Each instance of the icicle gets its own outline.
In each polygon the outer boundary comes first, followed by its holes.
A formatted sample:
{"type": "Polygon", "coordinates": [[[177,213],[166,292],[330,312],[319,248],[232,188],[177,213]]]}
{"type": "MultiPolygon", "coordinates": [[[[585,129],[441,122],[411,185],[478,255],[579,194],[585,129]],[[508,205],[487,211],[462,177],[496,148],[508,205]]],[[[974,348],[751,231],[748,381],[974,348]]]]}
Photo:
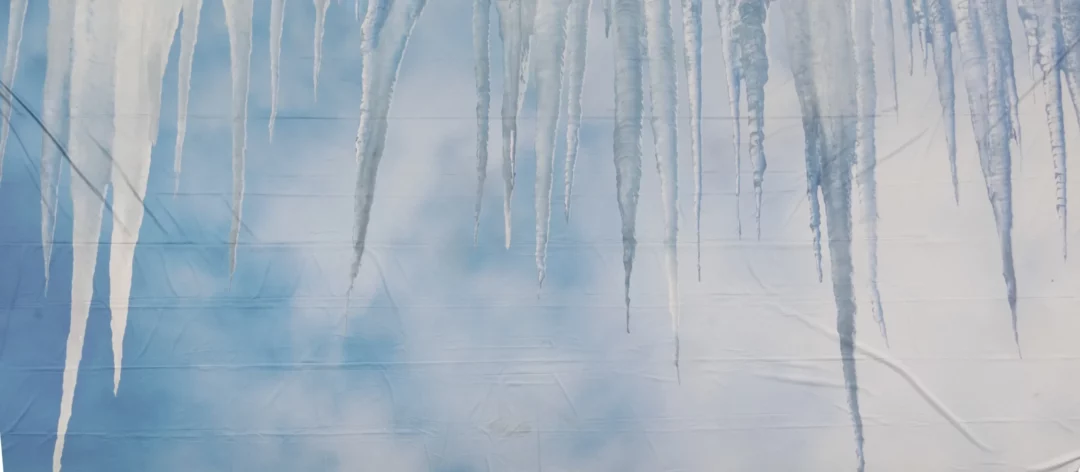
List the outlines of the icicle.
{"type": "Polygon", "coordinates": [[[610,37],[610,30],[612,23],[612,0],[602,0],[603,4],[603,8],[605,21],[605,37],[610,37]]]}
{"type": "Polygon", "coordinates": [[[908,64],[909,66],[908,70],[909,76],[913,74],[914,58],[913,41],[914,35],[912,31],[918,21],[916,17],[914,0],[903,0],[904,16],[905,30],[907,42],[908,56],[909,60],[908,64]]]}
{"type": "Polygon", "coordinates": [[[766,4],[764,0],[738,0],[738,25],[733,33],[739,45],[739,59],[741,72],[745,78],[750,131],[749,154],[752,160],[754,169],[755,215],[757,239],[760,239],[760,228],[762,193],[762,185],[766,168],[766,160],[763,147],[764,135],[764,113],[765,85],[768,80],[768,60],[764,25],[766,14],[766,4]]]}
{"type": "Polygon", "coordinates": [[[888,59],[886,64],[891,83],[894,102],[894,108],[898,113],[899,105],[899,101],[897,83],[896,56],[895,51],[895,21],[892,0],[883,0],[883,16],[885,24],[885,33],[887,48],[888,59]]]}
{"type": "MultiPolygon", "coordinates": [[[[677,200],[677,83],[675,75],[676,60],[673,42],[673,33],[670,21],[670,6],[667,0],[645,0],[645,20],[647,43],[647,53],[650,60],[649,72],[651,104],[651,121],[660,187],[661,198],[664,210],[664,240],[666,275],[668,286],[668,306],[675,335],[675,342],[678,347],[679,317],[677,263],[677,252],[676,248],[678,227],[677,200]]],[[[675,366],[679,365],[678,349],[676,347],[675,366]]]]}
{"type": "MultiPolygon", "coordinates": [[[[18,63],[20,45],[22,40],[23,28],[27,6],[27,0],[11,0],[8,21],[8,35],[2,77],[3,84],[14,90],[14,86],[18,63]]],[[[0,179],[2,179],[4,157],[10,130],[11,106],[11,98],[5,96],[0,103],[0,179]]]]}
{"type": "Polygon", "coordinates": [[[232,156],[233,188],[232,205],[233,215],[230,236],[230,278],[235,271],[237,255],[237,247],[241,223],[244,186],[244,174],[246,147],[246,135],[248,92],[250,76],[250,63],[252,28],[253,0],[223,0],[225,15],[229,33],[232,83],[232,131],[233,135],[232,156]]]}
{"type": "MultiPolygon", "coordinates": [[[[807,191],[810,213],[810,227],[812,231],[818,281],[823,281],[820,218],[821,173],[820,150],[821,127],[813,76],[812,59],[811,34],[804,19],[796,18],[796,13],[786,13],[784,16],[793,78],[801,109],[805,146],[805,158],[807,191]]],[[[800,4],[795,12],[805,15],[805,6],[800,4]]]]}
{"type": "MultiPolygon", "coordinates": [[[[329,0],[314,0],[316,12],[316,18],[314,38],[314,58],[313,81],[313,95],[317,101],[318,83],[322,59],[322,51],[326,17],[329,6],[329,0]]],[[[359,11],[359,4],[357,4],[357,11],[359,11]]]]}
{"type": "Polygon", "coordinates": [[[568,40],[565,61],[568,73],[567,88],[567,124],[565,174],[564,215],[569,222],[574,174],[579,146],[580,127],[582,114],[581,99],[586,63],[587,37],[589,19],[592,0],[571,0],[567,29],[568,40]]]}
{"type": "Polygon", "coordinates": [[[624,287],[626,310],[626,324],[628,333],[630,328],[629,294],[630,280],[636,249],[636,215],[642,168],[642,151],[641,146],[643,103],[642,50],[640,39],[643,33],[641,4],[639,0],[611,0],[614,4],[612,23],[615,39],[615,119],[613,152],[615,161],[617,196],[622,225],[623,261],[625,274],[624,287]]]}
{"type": "Polygon", "coordinates": [[[271,102],[271,110],[268,127],[269,129],[269,140],[273,141],[273,136],[275,121],[277,115],[279,91],[279,73],[281,46],[284,18],[284,11],[286,0],[272,0],[271,6],[270,31],[271,102]]]}
{"type": "Polygon", "coordinates": [[[866,221],[868,237],[868,270],[872,310],[873,316],[879,327],[882,336],[887,342],[888,338],[881,302],[877,278],[878,270],[877,244],[878,240],[877,228],[876,157],[875,120],[877,100],[877,91],[875,82],[873,28],[873,2],[862,0],[851,0],[853,42],[855,54],[855,90],[858,112],[856,126],[855,153],[858,172],[856,181],[860,190],[864,217],[866,221]]]}
{"type": "Polygon", "coordinates": [[[369,0],[367,7],[367,13],[361,27],[362,33],[362,48],[366,48],[371,49],[377,47],[381,29],[383,28],[390,5],[390,0],[369,0]]]}
{"type": "Polygon", "coordinates": [[[115,80],[114,131],[112,156],[113,212],[118,224],[113,230],[110,254],[110,304],[114,365],[114,396],[118,391],[122,368],[123,342],[126,329],[135,251],[144,214],[143,198],[146,192],[154,137],[161,97],[161,85],[168,56],[179,20],[181,0],[158,0],[152,3],[141,0],[120,0],[120,22],[118,31],[115,80]]]}
{"type": "Polygon", "coordinates": [[[741,195],[741,127],[740,108],[742,75],[739,62],[739,43],[735,36],[737,20],[736,0],[716,0],[717,15],[721,32],[720,40],[724,56],[730,108],[735,162],[735,206],[737,235],[741,238],[742,232],[740,199],[741,195]]]}
{"type": "Polygon", "coordinates": [[[1003,0],[957,0],[956,6],[958,30],[964,67],[965,81],[974,130],[980,155],[980,161],[1000,240],[1003,271],[1012,319],[1014,338],[1019,348],[1016,311],[1016,285],[1011,239],[1012,219],[1011,158],[1009,142],[1012,128],[1009,106],[1006,55],[1011,53],[1002,36],[1001,28],[1008,32],[1007,19],[1001,16],[1005,12],[1003,0]]]}
{"type": "Polygon", "coordinates": [[[954,25],[949,5],[946,0],[929,0],[928,20],[930,24],[930,31],[929,42],[933,50],[934,67],[937,78],[938,93],[941,106],[945,129],[945,134],[951,178],[955,202],[959,205],[959,185],[956,160],[955,93],[951,35],[954,30],[954,25]]]}
{"type": "Polygon", "coordinates": [[[64,93],[67,87],[71,66],[71,57],[75,4],[70,0],[49,0],[49,19],[46,43],[47,47],[42,119],[43,127],[49,133],[43,133],[40,176],[41,200],[41,233],[43,248],[45,287],[48,288],[53,243],[55,234],[56,218],[58,214],[58,198],[62,151],[52,139],[63,139],[65,128],[64,93]]]}
{"type": "Polygon", "coordinates": [[[504,202],[504,234],[506,248],[510,247],[512,222],[511,217],[511,208],[516,170],[517,140],[517,116],[521,107],[527,83],[530,44],[536,4],[536,0],[497,0],[496,5],[500,21],[500,36],[503,42],[504,60],[502,117],[504,202]]]}
{"type": "Polygon", "coordinates": [[[473,31],[473,39],[477,101],[476,113],[477,117],[477,192],[474,215],[474,244],[478,236],[480,215],[482,205],[484,184],[486,179],[488,158],[489,126],[489,115],[491,94],[490,65],[490,16],[491,0],[474,0],[473,31]]]}
{"type": "Polygon", "coordinates": [[[1043,3],[1041,0],[1018,0],[1018,14],[1024,29],[1025,41],[1028,53],[1029,65],[1033,74],[1038,66],[1038,44],[1039,38],[1038,25],[1039,21],[1037,16],[1035,2],[1043,3]]]}
{"type": "MultiPolygon", "coordinates": [[[[858,124],[858,103],[852,93],[856,88],[853,72],[856,64],[851,31],[851,0],[794,0],[787,4],[788,25],[796,25],[796,31],[809,33],[812,45],[813,82],[814,96],[811,109],[818,113],[811,121],[820,126],[821,184],[827,220],[833,289],[837,311],[837,329],[842,357],[845,388],[854,426],[858,472],[865,470],[863,427],[859,404],[857,375],[854,356],[855,340],[855,306],[851,249],[852,226],[851,203],[851,170],[858,124]],[[821,121],[822,115],[830,118],[821,121]]],[[[800,36],[796,35],[791,39],[797,41],[800,36]]]]}
{"type": "Polygon", "coordinates": [[[367,229],[370,218],[378,166],[381,160],[385,142],[388,115],[401,62],[414,26],[425,5],[427,0],[400,0],[392,3],[382,32],[383,39],[376,48],[365,51],[363,60],[364,66],[363,73],[371,75],[369,92],[361,95],[360,120],[356,143],[358,166],[355,209],[356,215],[354,231],[354,257],[351,268],[349,292],[358,274],[366,240],[367,229]]]}
{"type": "Polygon", "coordinates": [[[177,106],[178,110],[177,125],[177,132],[174,155],[174,194],[178,191],[182,164],[182,155],[186,132],[190,85],[195,45],[197,41],[199,20],[203,0],[183,0],[182,12],[183,16],[183,26],[181,32],[181,47],[179,64],[178,95],[177,106]]]}
{"type": "Polygon", "coordinates": [[[542,286],[546,273],[546,250],[549,237],[553,167],[563,74],[563,58],[566,36],[566,21],[569,0],[544,0],[537,3],[533,52],[535,64],[538,121],[535,143],[536,163],[535,199],[536,221],[536,249],[535,254],[538,273],[538,283],[542,286]]]}
{"type": "Polygon", "coordinates": [[[1080,0],[1059,0],[1060,18],[1060,23],[1062,30],[1062,59],[1057,62],[1065,78],[1074,111],[1075,116],[1080,117],[1080,0]]]}
{"type": "MultiPolygon", "coordinates": [[[[1010,135],[1020,151],[1022,145],[1021,126],[1019,116],[1019,99],[1017,91],[1013,61],[1011,31],[1009,27],[1006,5],[1004,1],[993,0],[986,9],[990,14],[987,18],[990,29],[994,34],[995,40],[1000,46],[1000,51],[1002,79],[1005,86],[1005,95],[1010,125],[1010,135]]],[[[988,35],[987,40],[991,40],[988,35]]]]}
{"type": "Polygon", "coordinates": [[[93,283],[105,201],[104,197],[111,170],[108,153],[111,147],[112,129],[114,70],[116,51],[115,35],[118,30],[119,0],[77,0],[75,4],[71,72],[69,153],[73,170],[77,169],[80,178],[71,178],[72,214],[72,250],[71,319],[66,348],[61,402],[53,460],[53,472],[59,472],[67,430],[71,414],[93,289],[93,283]]]}
{"type": "Polygon", "coordinates": [[[701,221],[702,187],[701,138],[701,103],[702,99],[701,80],[702,36],[701,15],[702,9],[701,0],[682,0],[683,20],[685,73],[689,98],[691,148],[694,182],[694,205],[698,280],[701,281],[701,221]]]}
{"type": "Polygon", "coordinates": [[[1062,251],[1063,257],[1067,256],[1066,157],[1061,79],[1061,68],[1058,63],[1063,51],[1062,26],[1058,15],[1059,5],[1057,0],[1025,0],[1020,3],[1021,16],[1031,41],[1030,35],[1035,34],[1034,45],[1036,49],[1033,60],[1041,74],[1040,80],[1046,100],[1045,109],[1050,137],[1051,153],[1054,160],[1054,172],[1056,191],[1056,208],[1062,232],[1062,251]],[[1027,30],[1034,22],[1033,31],[1027,30]]]}

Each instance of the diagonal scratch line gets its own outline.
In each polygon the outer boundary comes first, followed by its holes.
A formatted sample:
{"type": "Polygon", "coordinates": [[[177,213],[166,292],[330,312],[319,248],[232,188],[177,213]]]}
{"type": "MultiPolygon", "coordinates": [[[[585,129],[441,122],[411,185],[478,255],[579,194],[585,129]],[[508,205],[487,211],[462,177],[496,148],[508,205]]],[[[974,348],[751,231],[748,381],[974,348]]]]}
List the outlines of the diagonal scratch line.
{"type": "Polygon", "coordinates": [[[89,180],[79,167],[74,164],[69,154],[53,134],[33,111],[9,86],[0,80],[0,90],[5,98],[9,97],[19,104],[36,123],[50,140],[57,148],[66,162],[75,173],[91,190],[101,201],[110,214],[115,214],[110,204],[105,197],[105,195],[93,186],[89,180]]]}
{"type": "MultiPolygon", "coordinates": [[[[856,350],[866,355],[872,359],[884,365],[896,373],[912,387],[930,406],[946,420],[972,444],[985,452],[991,452],[991,448],[978,438],[964,425],[964,421],[951,412],[949,408],[938,399],[913,375],[902,364],[867,346],[856,341],[855,346],[856,350]]],[[[836,341],[837,335],[809,320],[799,313],[782,310],[785,315],[796,319],[808,327],[836,341]]]]}
{"type": "MultiPolygon", "coordinates": [[[[167,233],[159,220],[153,212],[151,212],[145,203],[144,199],[139,197],[135,187],[131,182],[128,176],[122,171],[110,173],[114,176],[119,173],[127,187],[140,203],[143,207],[144,213],[148,215],[162,233],[167,233]]],[[[110,163],[116,163],[111,153],[101,144],[99,140],[92,135],[89,135],[90,138],[102,153],[109,159],[110,163]]],[[[118,166],[113,165],[111,170],[115,171],[119,170],[118,166]]],[[[113,218],[119,223],[124,226],[123,222],[118,218],[113,218]]],[[[125,230],[129,229],[125,225],[125,230]]]]}

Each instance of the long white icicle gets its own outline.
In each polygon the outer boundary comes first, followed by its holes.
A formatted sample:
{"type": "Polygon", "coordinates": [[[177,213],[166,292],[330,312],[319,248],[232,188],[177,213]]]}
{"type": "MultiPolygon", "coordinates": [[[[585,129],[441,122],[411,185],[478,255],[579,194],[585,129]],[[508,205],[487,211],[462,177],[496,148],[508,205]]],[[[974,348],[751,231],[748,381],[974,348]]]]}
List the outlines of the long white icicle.
{"type": "Polygon", "coordinates": [[[66,134],[66,114],[64,108],[64,94],[70,78],[75,5],[71,0],[49,0],[49,19],[46,43],[47,51],[45,80],[43,94],[42,124],[48,133],[43,133],[40,170],[41,204],[41,234],[43,249],[45,287],[48,288],[52,252],[58,209],[58,198],[62,151],[53,140],[54,138],[62,143],[66,134]]]}
{"type": "Polygon", "coordinates": [[[664,219],[664,239],[665,268],[668,287],[668,307],[675,339],[675,367],[679,367],[679,305],[677,245],[678,224],[677,203],[677,98],[676,61],[673,42],[673,33],[670,21],[670,0],[645,0],[645,22],[647,53],[650,59],[649,73],[651,104],[651,122],[664,219]]]}
{"type": "Polygon", "coordinates": [[[144,214],[143,200],[146,191],[151,161],[151,152],[156,136],[157,114],[160,110],[161,86],[168,56],[179,20],[181,0],[157,0],[151,3],[140,0],[120,0],[120,24],[118,30],[115,81],[115,109],[112,161],[113,212],[118,224],[113,228],[110,250],[110,304],[114,366],[114,396],[118,391],[122,370],[123,344],[127,323],[135,251],[144,214]]]}
{"type": "Polygon", "coordinates": [[[354,254],[350,276],[350,291],[358,273],[365,246],[367,230],[370,219],[378,167],[383,154],[390,107],[400,66],[415,23],[426,4],[426,0],[400,0],[392,3],[386,15],[386,19],[378,46],[364,51],[364,74],[370,74],[369,85],[361,96],[360,119],[356,143],[358,167],[355,198],[354,254]]]}
{"type": "Polygon", "coordinates": [[[571,0],[567,26],[567,44],[565,58],[565,64],[568,76],[567,81],[567,123],[565,173],[564,215],[568,222],[570,215],[574,174],[579,147],[582,112],[581,103],[586,64],[587,36],[592,0],[571,0]]]}
{"type": "Polygon", "coordinates": [[[701,281],[701,216],[702,194],[701,111],[702,93],[701,84],[702,74],[701,69],[702,47],[702,24],[701,20],[702,6],[701,0],[682,0],[684,55],[684,62],[689,102],[691,146],[694,186],[694,204],[697,278],[701,281]]]}
{"type": "Polygon", "coordinates": [[[536,226],[536,247],[535,254],[538,273],[538,283],[542,286],[546,273],[546,253],[549,236],[554,156],[557,136],[556,132],[560,110],[561,88],[563,76],[563,60],[566,36],[566,22],[569,0],[542,0],[537,3],[534,37],[533,56],[536,65],[534,69],[537,98],[537,129],[535,142],[536,164],[535,196],[536,226]]]}
{"type": "MultiPolygon", "coordinates": [[[[8,33],[2,75],[2,83],[13,90],[19,59],[19,51],[23,34],[23,28],[27,6],[27,0],[11,0],[8,21],[8,33]]],[[[12,102],[10,97],[5,97],[0,103],[0,179],[2,181],[4,156],[10,131],[12,102]]]]}
{"type": "Polygon", "coordinates": [[[735,180],[734,184],[736,225],[737,234],[741,238],[742,232],[741,209],[740,201],[741,193],[741,127],[740,108],[742,75],[739,61],[740,47],[735,35],[737,20],[736,0],[716,0],[716,5],[718,20],[721,31],[720,40],[724,58],[731,120],[735,169],[734,167],[735,180]]]}
{"type": "Polygon", "coordinates": [[[271,5],[270,30],[270,65],[271,71],[270,75],[271,85],[271,110],[268,127],[269,131],[269,140],[272,141],[276,117],[278,111],[279,89],[279,76],[281,47],[284,19],[284,9],[286,4],[286,0],[272,0],[271,5]]]}
{"type": "Polygon", "coordinates": [[[71,179],[72,213],[72,253],[71,320],[66,347],[60,411],[53,460],[53,472],[59,472],[74,396],[93,291],[93,283],[105,201],[104,197],[111,170],[109,154],[113,132],[113,94],[119,0],[76,0],[75,5],[71,74],[69,154],[74,173],[71,179]]]}
{"type": "Polygon", "coordinates": [[[203,0],[183,0],[182,10],[183,24],[181,31],[181,46],[178,70],[177,130],[174,155],[174,193],[178,191],[182,166],[182,156],[186,133],[190,86],[195,46],[197,41],[200,15],[203,0]]]}
{"type": "Polygon", "coordinates": [[[232,171],[233,175],[232,206],[233,215],[230,233],[230,278],[235,271],[237,256],[237,248],[241,226],[244,185],[244,174],[246,149],[248,94],[250,78],[250,64],[252,29],[253,0],[223,0],[226,22],[229,34],[230,46],[232,93],[232,171]]]}
{"type": "Polygon", "coordinates": [[[505,245],[508,249],[511,241],[512,221],[511,206],[515,186],[518,125],[517,120],[527,85],[529,64],[529,54],[532,35],[532,27],[535,17],[536,0],[495,0],[500,22],[500,36],[502,40],[504,53],[503,92],[501,115],[502,123],[502,147],[503,165],[502,172],[504,187],[504,237],[505,245]]]}
{"type": "Polygon", "coordinates": [[[615,39],[615,122],[613,142],[613,151],[616,174],[617,199],[621,217],[624,275],[624,293],[626,308],[626,330],[630,331],[630,281],[636,249],[636,216],[642,169],[642,149],[641,138],[643,125],[642,120],[643,105],[642,48],[640,39],[643,33],[641,2],[637,0],[611,0],[613,8],[612,23],[615,39]]]}

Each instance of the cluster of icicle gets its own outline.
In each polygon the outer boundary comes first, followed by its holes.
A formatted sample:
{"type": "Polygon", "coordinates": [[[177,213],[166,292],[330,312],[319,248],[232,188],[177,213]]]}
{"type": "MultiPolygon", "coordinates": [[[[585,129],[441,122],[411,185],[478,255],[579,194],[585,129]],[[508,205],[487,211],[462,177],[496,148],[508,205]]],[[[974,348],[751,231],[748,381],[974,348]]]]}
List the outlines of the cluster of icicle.
{"type": "MultiPolygon", "coordinates": [[[[12,0],[2,81],[0,160],[9,135],[8,119],[16,105],[35,118],[44,131],[40,171],[43,250],[47,275],[56,225],[60,163],[70,164],[74,240],[71,312],[54,467],[58,472],[70,415],[92,292],[98,242],[105,208],[115,221],[109,264],[114,363],[114,395],[118,391],[134,253],[145,212],[144,202],[152,149],[157,138],[163,77],[170,48],[179,28],[180,46],[177,130],[173,169],[179,178],[187,118],[188,96],[202,0],[50,0],[43,107],[39,118],[10,88],[15,76],[27,0],[12,0]],[[104,196],[109,185],[114,190],[111,205],[104,196]]],[[[862,434],[854,360],[855,312],[851,251],[853,181],[858,186],[868,228],[872,312],[884,337],[886,328],[876,281],[875,115],[877,108],[874,39],[886,41],[888,55],[884,63],[896,96],[893,0],[715,0],[733,129],[736,189],[738,196],[742,140],[740,109],[745,94],[758,238],[766,160],[763,146],[765,85],[769,77],[765,22],[770,7],[781,9],[803,121],[807,188],[818,278],[822,279],[820,214],[823,201],[845,384],[856,436],[858,469],[863,471],[862,434]]],[[[1012,59],[1006,0],[900,0],[912,71],[914,37],[918,38],[925,63],[931,55],[939,89],[953,185],[957,187],[953,42],[957,41],[978,152],[1000,240],[1003,269],[1016,341],[1016,287],[1011,246],[1011,146],[1019,143],[1018,100],[1012,59]]],[[[582,115],[581,98],[592,0],[494,0],[503,49],[502,168],[506,246],[510,244],[511,205],[517,164],[517,117],[531,79],[537,97],[536,164],[536,261],[540,284],[544,280],[559,113],[566,111],[564,215],[569,218],[582,115]]],[[[647,98],[663,212],[666,272],[678,367],[677,192],[677,62],[672,0],[600,0],[615,53],[615,122],[613,140],[617,200],[621,214],[628,331],[630,278],[635,254],[636,213],[643,163],[642,138],[647,98]]],[[[354,9],[361,23],[362,89],[356,149],[357,171],[353,280],[359,271],[396,78],[409,38],[427,0],[355,0],[354,9]]],[[[1044,90],[1063,240],[1066,220],[1065,152],[1061,79],[1063,75],[1077,113],[1080,90],[1080,0],[1018,0],[1032,65],[1044,90]]],[[[223,0],[232,65],[233,217],[230,238],[230,270],[235,270],[242,204],[254,0],[223,0]]],[[[700,279],[702,39],[702,0],[681,0],[683,71],[689,93],[689,122],[700,279]]],[[[477,226],[488,160],[491,0],[474,0],[473,24],[477,103],[477,226]]],[[[271,140],[278,101],[280,54],[286,0],[270,1],[271,140]]],[[[330,0],[315,0],[314,82],[317,90],[323,32],[330,0]]]]}

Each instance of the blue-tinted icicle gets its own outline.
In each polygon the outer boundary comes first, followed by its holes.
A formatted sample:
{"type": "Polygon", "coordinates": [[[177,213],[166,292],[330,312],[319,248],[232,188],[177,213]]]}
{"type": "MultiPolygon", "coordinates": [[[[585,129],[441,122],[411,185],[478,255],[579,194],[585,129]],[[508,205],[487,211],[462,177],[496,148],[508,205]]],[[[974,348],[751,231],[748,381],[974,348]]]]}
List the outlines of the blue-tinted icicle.
{"type": "Polygon", "coordinates": [[[664,221],[664,251],[665,269],[668,288],[668,307],[675,336],[675,367],[679,366],[679,324],[677,238],[678,229],[677,198],[677,98],[676,59],[674,49],[673,32],[670,21],[670,0],[645,0],[646,51],[650,59],[649,72],[652,134],[654,138],[654,148],[659,178],[664,221]]]}
{"type": "Polygon", "coordinates": [[[536,246],[535,255],[538,274],[538,283],[542,286],[546,273],[546,253],[549,236],[554,160],[563,76],[563,59],[566,36],[566,22],[569,0],[540,0],[537,5],[532,55],[536,65],[534,69],[537,100],[537,129],[535,143],[536,165],[535,197],[536,225],[536,246]]]}
{"type": "Polygon", "coordinates": [[[365,50],[363,56],[363,74],[370,76],[365,81],[365,92],[361,94],[360,119],[356,141],[356,157],[358,165],[355,199],[354,254],[351,266],[349,293],[358,274],[365,247],[367,231],[370,220],[378,168],[384,149],[388,121],[387,116],[389,112],[400,66],[416,21],[426,4],[426,0],[397,0],[390,5],[380,36],[378,46],[365,50]]]}
{"type": "Polygon", "coordinates": [[[629,293],[630,281],[636,248],[636,215],[642,169],[642,149],[641,138],[643,125],[642,118],[643,107],[642,46],[640,40],[643,33],[641,2],[637,0],[610,0],[613,5],[612,25],[615,38],[615,119],[613,151],[616,174],[617,199],[622,223],[623,262],[625,275],[624,286],[627,332],[630,328],[629,293]]]}
{"type": "Polygon", "coordinates": [[[955,30],[951,9],[948,0],[928,0],[927,20],[929,25],[928,45],[932,50],[935,73],[937,77],[937,82],[939,99],[942,109],[951,179],[955,202],[959,203],[959,185],[956,161],[955,93],[952,49],[952,35],[955,30]]]}
{"type": "Polygon", "coordinates": [[[851,202],[852,168],[857,130],[858,102],[851,92],[857,88],[850,71],[855,70],[856,62],[852,31],[851,0],[793,0],[785,4],[785,16],[791,49],[812,57],[810,61],[812,87],[802,86],[803,93],[812,88],[812,95],[801,97],[805,110],[815,113],[810,121],[820,132],[816,146],[820,153],[821,185],[827,221],[833,288],[837,312],[837,329],[840,345],[846,393],[855,433],[857,471],[862,472],[865,468],[863,449],[863,425],[859,405],[858,386],[854,354],[855,344],[855,305],[851,248],[852,226],[851,202]],[[798,41],[809,37],[809,46],[798,41]]]}
{"type": "Polygon", "coordinates": [[[484,184],[486,180],[488,157],[490,100],[491,92],[490,65],[490,18],[491,0],[474,0],[474,8],[472,25],[473,31],[474,66],[477,100],[476,110],[477,124],[476,148],[477,158],[477,187],[474,214],[474,244],[478,236],[480,215],[482,206],[484,184]]]}
{"type": "Polygon", "coordinates": [[[701,17],[702,7],[701,0],[682,0],[684,52],[684,62],[689,100],[691,147],[691,155],[693,168],[694,190],[694,202],[697,277],[701,281],[701,212],[702,194],[701,131],[701,109],[702,93],[701,86],[702,32],[701,17]]]}
{"type": "Polygon", "coordinates": [[[567,42],[565,58],[565,64],[567,72],[567,130],[566,143],[564,212],[565,218],[569,220],[570,215],[574,173],[579,147],[582,112],[581,105],[583,83],[585,75],[588,25],[592,0],[571,0],[567,28],[567,42]]]}
{"type": "Polygon", "coordinates": [[[862,0],[852,0],[852,27],[856,69],[855,80],[855,90],[858,112],[855,141],[855,154],[858,173],[856,178],[862,201],[863,215],[866,221],[868,237],[868,268],[872,313],[882,335],[887,342],[888,338],[878,284],[878,233],[877,228],[878,222],[876,186],[876,157],[875,120],[877,100],[877,92],[875,80],[873,31],[874,17],[874,2],[862,0]]]}

